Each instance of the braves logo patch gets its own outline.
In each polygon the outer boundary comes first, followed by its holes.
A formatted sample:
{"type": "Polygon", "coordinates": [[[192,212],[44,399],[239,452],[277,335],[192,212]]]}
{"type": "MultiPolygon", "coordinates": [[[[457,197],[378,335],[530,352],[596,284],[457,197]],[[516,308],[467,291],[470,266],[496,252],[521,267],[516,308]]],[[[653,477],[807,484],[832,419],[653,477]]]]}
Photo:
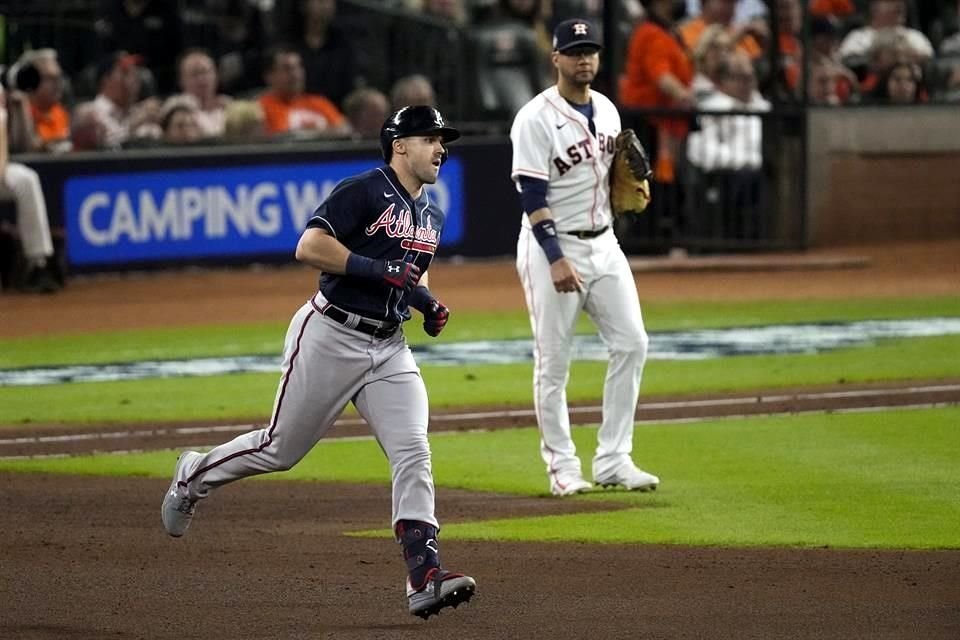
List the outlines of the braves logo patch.
{"type": "Polygon", "coordinates": [[[389,237],[401,239],[400,244],[402,248],[431,254],[435,253],[439,238],[438,232],[431,227],[429,216],[426,221],[426,226],[420,227],[414,225],[410,211],[405,208],[398,209],[396,203],[391,203],[379,216],[373,223],[364,229],[365,235],[372,236],[381,231],[389,237]]]}

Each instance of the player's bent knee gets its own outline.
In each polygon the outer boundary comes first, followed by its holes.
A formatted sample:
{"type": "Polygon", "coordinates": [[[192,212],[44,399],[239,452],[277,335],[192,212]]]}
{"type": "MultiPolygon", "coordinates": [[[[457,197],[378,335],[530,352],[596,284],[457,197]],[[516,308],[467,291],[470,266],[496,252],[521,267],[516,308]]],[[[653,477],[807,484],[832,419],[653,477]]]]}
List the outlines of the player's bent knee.
{"type": "Polygon", "coordinates": [[[647,356],[649,345],[649,338],[647,332],[640,332],[631,337],[631,339],[619,341],[610,345],[610,350],[611,356],[620,355],[632,358],[641,361],[645,361],[647,356]]]}
{"type": "Polygon", "coordinates": [[[275,471],[286,471],[290,469],[294,466],[308,453],[309,449],[305,450],[298,448],[295,451],[293,448],[281,446],[275,449],[273,454],[270,458],[270,467],[275,471]]]}
{"type": "Polygon", "coordinates": [[[7,166],[7,170],[5,175],[7,183],[13,191],[27,190],[33,188],[39,188],[41,185],[39,174],[33,169],[25,165],[17,163],[12,163],[7,166]]]}

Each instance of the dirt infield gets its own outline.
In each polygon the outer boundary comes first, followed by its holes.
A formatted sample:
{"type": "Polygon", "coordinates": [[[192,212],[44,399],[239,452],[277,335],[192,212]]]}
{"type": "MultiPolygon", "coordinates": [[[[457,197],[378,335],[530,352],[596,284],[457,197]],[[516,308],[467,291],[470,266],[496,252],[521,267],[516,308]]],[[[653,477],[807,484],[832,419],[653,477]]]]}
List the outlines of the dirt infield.
{"type": "MultiPolygon", "coordinates": [[[[0,337],[17,337],[50,333],[102,331],[134,328],[264,322],[286,322],[317,285],[314,271],[296,266],[282,269],[270,268],[235,270],[185,270],[73,278],[65,290],[53,297],[0,294],[0,337]]],[[[783,299],[960,295],[960,239],[936,243],[856,247],[788,255],[779,254],[767,260],[777,268],[762,269],[762,256],[753,256],[754,262],[744,266],[743,258],[704,258],[643,260],[638,265],[637,282],[641,300],[704,300],[783,299]],[[740,265],[738,269],[722,270],[716,265],[740,265]],[[832,262],[840,263],[834,268],[819,268],[832,262]]],[[[514,309],[523,307],[523,295],[514,266],[510,260],[438,264],[430,272],[431,288],[453,309],[514,309]]]]}
{"type": "MultiPolygon", "coordinates": [[[[0,575],[0,638],[343,638],[356,639],[391,638],[782,638],[957,639],[960,633],[960,552],[847,551],[831,549],[699,549],[682,547],[448,542],[442,546],[446,564],[478,578],[478,596],[466,606],[426,622],[407,615],[402,591],[403,569],[398,547],[389,541],[349,537],[350,531],[389,526],[389,487],[246,481],[224,489],[203,505],[188,537],[176,541],[163,534],[158,511],[166,481],[0,474],[3,554],[0,575]]],[[[0,296],[0,337],[157,326],[286,321],[313,287],[314,275],[300,268],[236,271],[194,271],[76,279],[58,296],[0,296]]],[[[768,271],[756,267],[695,269],[667,262],[646,266],[636,276],[642,299],[842,298],[847,296],[960,295],[960,241],[933,244],[860,248],[822,253],[834,266],[810,264],[811,254],[768,271]]],[[[519,308],[523,299],[510,263],[440,264],[431,274],[431,285],[452,308],[519,308]]],[[[439,489],[438,514],[446,522],[619,507],[581,501],[479,494],[439,489]]],[[[111,448],[190,444],[179,434],[167,439],[132,432],[128,440],[112,439],[111,448]]],[[[54,434],[56,427],[0,430],[1,437],[54,434]]],[[[801,396],[815,390],[795,390],[786,410],[817,408],[801,396]]],[[[48,442],[42,447],[24,444],[23,455],[56,453],[48,442]]],[[[671,496],[669,477],[660,490],[671,496]]]]}

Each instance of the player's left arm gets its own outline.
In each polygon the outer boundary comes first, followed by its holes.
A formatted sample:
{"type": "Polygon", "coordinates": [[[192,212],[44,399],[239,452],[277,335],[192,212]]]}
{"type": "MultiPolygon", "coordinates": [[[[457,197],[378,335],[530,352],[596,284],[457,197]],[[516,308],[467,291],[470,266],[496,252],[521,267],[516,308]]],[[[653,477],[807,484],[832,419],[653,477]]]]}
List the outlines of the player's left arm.
{"type": "Polygon", "coordinates": [[[511,175],[518,185],[522,207],[528,217],[534,237],[543,250],[550,265],[551,278],[558,293],[582,290],[582,280],[571,262],[566,259],[560,246],[555,223],[547,201],[551,174],[550,163],[551,135],[543,117],[534,118],[523,110],[517,116],[511,129],[511,140],[513,152],[513,163],[511,175]]]}

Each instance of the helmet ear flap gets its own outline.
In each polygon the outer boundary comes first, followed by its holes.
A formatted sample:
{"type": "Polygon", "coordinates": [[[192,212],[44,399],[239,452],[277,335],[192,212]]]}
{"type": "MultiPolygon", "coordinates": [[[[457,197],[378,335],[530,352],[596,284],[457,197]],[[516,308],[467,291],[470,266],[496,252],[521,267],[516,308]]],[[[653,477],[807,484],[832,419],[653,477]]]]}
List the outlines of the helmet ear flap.
{"type": "Polygon", "coordinates": [[[394,154],[393,143],[401,139],[397,137],[389,138],[390,137],[381,140],[381,150],[384,161],[388,164],[390,163],[394,154]]]}

